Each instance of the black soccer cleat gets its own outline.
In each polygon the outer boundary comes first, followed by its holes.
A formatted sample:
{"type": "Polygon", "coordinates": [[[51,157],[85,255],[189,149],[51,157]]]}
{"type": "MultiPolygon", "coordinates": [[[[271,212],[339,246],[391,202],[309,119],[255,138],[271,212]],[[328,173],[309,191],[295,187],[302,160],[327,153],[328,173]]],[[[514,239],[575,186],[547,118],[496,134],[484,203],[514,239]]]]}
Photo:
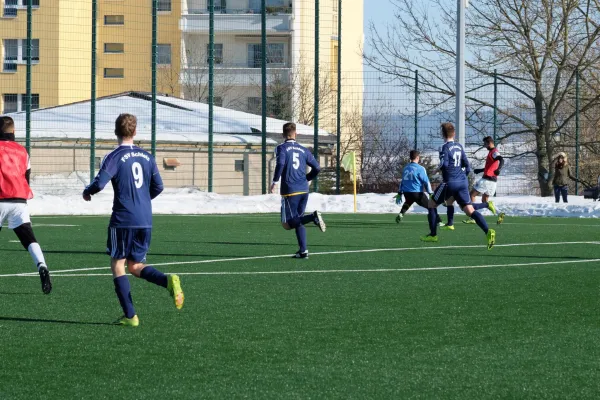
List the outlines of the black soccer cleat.
{"type": "Polygon", "coordinates": [[[50,294],[52,290],[52,285],[50,275],[48,268],[44,265],[39,266],[39,263],[38,265],[39,269],[38,269],[41,281],[42,289],[43,293],[46,294],[50,294]]]}
{"type": "Polygon", "coordinates": [[[309,254],[308,251],[303,252],[297,251],[293,257],[292,255],[292,258],[299,259],[307,259],[309,258],[309,254]]]}
{"type": "Polygon", "coordinates": [[[314,217],[314,221],[315,225],[317,225],[321,231],[321,232],[325,232],[326,230],[326,225],[324,221],[320,212],[318,211],[314,211],[313,215],[314,217]]]}

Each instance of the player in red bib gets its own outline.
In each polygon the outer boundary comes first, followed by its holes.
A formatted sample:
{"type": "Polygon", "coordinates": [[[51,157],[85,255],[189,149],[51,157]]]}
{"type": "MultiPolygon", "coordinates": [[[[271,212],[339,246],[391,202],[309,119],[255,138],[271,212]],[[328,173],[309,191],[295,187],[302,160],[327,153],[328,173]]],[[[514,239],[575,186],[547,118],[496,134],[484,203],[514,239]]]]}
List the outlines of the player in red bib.
{"type": "MultiPolygon", "coordinates": [[[[504,160],[495,145],[492,137],[488,136],[483,139],[484,147],[489,151],[486,160],[484,168],[480,169],[474,169],[475,174],[483,173],[483,177],[477,181],[470,193],[474,208],[477,210],[486,208],[490,210],[493,214],[497,213],[494,203],[488,199],[496,193],[497,180],[504,165],[504,160]],[[476,196],[482,196],[482,203],[475,203],[476,196]]],[[[497,224],[502,224],[506,213],[501,212],[498,217],[497,224]]],[[[467,219],[462,222],[469,224],[476,223],[471,219],[467,219]]]]}
{"type": "Polygon", "coordinates": [[[8,228],[14,231],[24,248],[28,250],[40,275],[43,293],[49,294],[52,289],[50,275],[41,249],[35,237],[31,224],[26,202],[34,197],[29,185],[30,169],[29,155],[24,147],[15,142],[15,125],[13,119],[9,117],[0,117],[0,230],[6,220],[8,224],[8,228]]]}

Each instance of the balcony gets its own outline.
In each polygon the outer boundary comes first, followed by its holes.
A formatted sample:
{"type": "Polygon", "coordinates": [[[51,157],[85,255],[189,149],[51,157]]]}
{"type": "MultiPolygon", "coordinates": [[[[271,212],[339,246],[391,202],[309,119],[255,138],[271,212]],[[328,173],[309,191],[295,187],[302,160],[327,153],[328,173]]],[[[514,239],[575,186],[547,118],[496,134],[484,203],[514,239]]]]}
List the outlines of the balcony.
{"type": "MultiPolygon", "coordinates": [[[[17,18],[17,11],[20,9],[27,9],[27,0],[5,0],[4,2],[3,13],[2,18],[17,18]]],[[[32,0],[32,8],[36,9],[39,8],[39,0],[32,0]]]]}
{"type": "Polygon", "coordinates": [[[6,72],[8,73],[13,72],[17,72],[17,66],[18,62],[16,58],[12,57],[5,57],[4,61],[3,62],[3,71],[1,72],[6,72]]]}
{"type": "MultiPolygon", "coordinates": [[[[260,35],[261,29],[261,13],[253,13],[253,10],[231,9],[215,12],[215,32],[222,33],[250,35],[260,35]]],[[[180,28],[182,32],[191,33],[203,33],[207,34],[209,31],[209,13],[205,10],[189,10],[188,13],[183,15],[180,22],[180,28]]],[[[291,14],[274,12],[267,15],[266,28],[268,35],[291,35],[291,14]]],[[[288,9],[282,9],[282,11],[288,11],[288,9]]]]}
{"type": "MultiPolygon", "coordinates": [[[[215,86],[242,87],[260,87],[262,81],[260,68],[251,68],[238,66],[230,67],[221,67],[215,66],[214,72],[215,74],[215,86]]],[[[180,83],[184,85],[189,85],[208,86],[208,80],[209,72],[208,67],[183,67],[180,76],[180,83]]],[[[291,68],[287,67],[268,67],[267,72],[267,85],[287,85],[291,84],[291,68]]]]}

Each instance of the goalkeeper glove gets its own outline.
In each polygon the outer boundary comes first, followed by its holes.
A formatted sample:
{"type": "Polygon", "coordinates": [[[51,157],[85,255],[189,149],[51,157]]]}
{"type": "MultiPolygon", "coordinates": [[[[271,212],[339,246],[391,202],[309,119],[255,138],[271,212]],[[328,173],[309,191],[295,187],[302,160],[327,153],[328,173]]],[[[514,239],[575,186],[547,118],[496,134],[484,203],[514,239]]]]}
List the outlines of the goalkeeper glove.
{"type": "Polygon", "coordinates": [[[395,198],[395,201],[397,205],[403,204],[402,203],[402,193],[398,193],[394,198],[395,198]]]}
{"type": "Polygon", "coordinates": [[[500,174],[500,169],[497,169],[494,171],[494,175],[499,176],[500,174]]]}

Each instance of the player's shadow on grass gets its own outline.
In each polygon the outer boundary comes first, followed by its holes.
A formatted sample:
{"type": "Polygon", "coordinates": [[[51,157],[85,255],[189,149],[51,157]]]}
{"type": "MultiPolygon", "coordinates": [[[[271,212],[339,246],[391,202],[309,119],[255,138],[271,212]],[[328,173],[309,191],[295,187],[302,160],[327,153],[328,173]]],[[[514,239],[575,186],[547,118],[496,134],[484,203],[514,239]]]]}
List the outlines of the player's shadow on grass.
{"type": "Polygon", "coordinates": [[[64,324],[83,325],[106,326],[113,326],[113,324],[104,322],[91,322],[79,321],[61,320],[45,319],[33,318],[11,317],[6,317],[0,316],[0,321],[24,322],[37,323],[45,323],[64,324]]]}

